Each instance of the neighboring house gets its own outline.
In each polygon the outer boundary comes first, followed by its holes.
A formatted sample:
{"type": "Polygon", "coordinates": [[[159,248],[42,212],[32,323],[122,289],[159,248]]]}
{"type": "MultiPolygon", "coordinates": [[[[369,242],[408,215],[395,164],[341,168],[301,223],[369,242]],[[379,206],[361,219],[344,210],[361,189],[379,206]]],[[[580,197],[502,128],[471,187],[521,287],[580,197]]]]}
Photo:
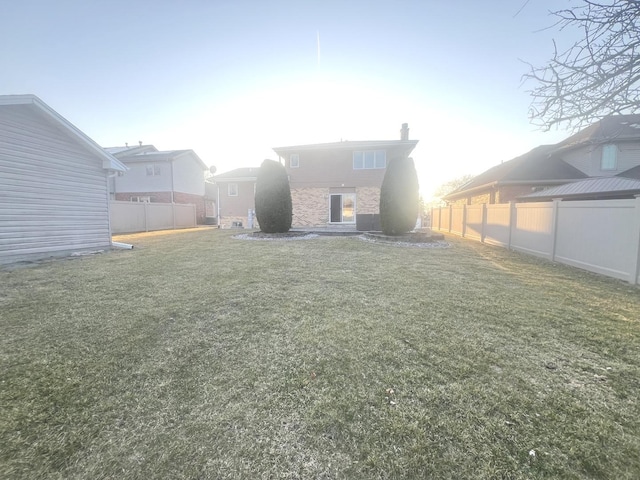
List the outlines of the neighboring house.
{"type": "Polygon", "coordinates": [[[409,130],[407,124],[402,124],[400,140],[372,141],[346,141],[331,143],[282,147],[273,149],[284,164],[290,180],[293,208],[293,227],[326,226],[352,226],[362,230],[378,229],[380,190],[387,166],[395,158],[410,156],[418,141],[408,139],[409,130]]]}
{"type": "Polygon", "coordinates": [[[223,228],[239,227],[248,228],[254,228],[255,194],[255,186],[259,168],[240,168],[214,176],[212,180],[218,188],[219,202],[219,225],[223,228]]]}
{"type": "Polygon", "coordinates": [[[522,156],[487,170],[444,198],[448,203],[504,203],[517,200],[539,201],[551,198],[582,199],[607,198],[625,198],[634,195],[635,189],[634,184],[624,180],[629,178],[636,179],[640,178],[640,115],[616,115],[606,117],[556,145],[541,146],[522,156]]]}
{"type": "Polygon", "coordinates": [[[63,254],[80,250],[108,248],[111,244],[108,177],[127,170],[125,166],[34,95],[0,96],[0,263],[6,263],[63,254]]]}
{"type": "Polygon", "coordinates": [[[453,204],[486,204],[507,203],[515,200],[519,197],[540,190],[585,178],[588,176],[576,168],[561,160],[550,158],[550,153],[556,148],[551,144],[537,147],[525,154],[496,166],[475,177],[453,192],[443,197],[447,202],[453,204]]]}
{"type": "Polygon", "coordinates": [[[112,199],[124,201],[172,203],[183,204],[194,204],[196,208],[197,223],[207,223],[208,214],[215,211],[215,198],[208,196],[205,188],[204,171],[209,169],[193,150],[158,151],[153,145],[140,145],[136,147],[112,147],[105,149],[129,168],[127,173],[114,179],[112,187],[112,199]]]}

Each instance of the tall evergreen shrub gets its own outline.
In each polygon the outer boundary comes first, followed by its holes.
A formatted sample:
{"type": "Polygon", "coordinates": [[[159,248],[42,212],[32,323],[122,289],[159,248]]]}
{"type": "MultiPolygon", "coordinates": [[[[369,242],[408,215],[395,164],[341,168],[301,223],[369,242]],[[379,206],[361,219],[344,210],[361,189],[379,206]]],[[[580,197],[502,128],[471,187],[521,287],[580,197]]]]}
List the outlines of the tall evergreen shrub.
{"type": "Polygon", "coordinates": [[[391,160],[387,166],[381,189],[380,200],[380,222],[383,233],[387,235],[400,235],[412,230],[415,226],[419,211],[419,183],[413,159],[406,157],[399,157],[391,160]]]}
{"type": "Polygon", "coordinates": [[[288,177],[285,168],[278,161],[268,160],[264,160],[259,170],[256,182],[255,201],[255,209],[256,217],[262,232],[269,233],[283,233],[289,231],[292,221],[292,203],[291,194],[288,177]]]}

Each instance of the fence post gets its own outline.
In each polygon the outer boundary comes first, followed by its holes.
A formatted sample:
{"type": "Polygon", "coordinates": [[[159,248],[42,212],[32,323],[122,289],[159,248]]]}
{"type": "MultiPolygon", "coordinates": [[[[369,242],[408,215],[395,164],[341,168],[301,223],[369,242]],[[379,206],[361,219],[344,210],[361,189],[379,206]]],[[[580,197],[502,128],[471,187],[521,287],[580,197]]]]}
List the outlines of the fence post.
{"type": "Polygon", "coordinates": [[[487,220],[487,205],[488,204],[484,203],[481,206],[481,224],[480,239],[481,243],[485,243],[485,227],[487,220]]]}
{"type": "Polygon", "coordinates": [[[640,269],[640,195],[635,195],[634,221],[632,241],[634,246],[632,252],[632,253],[629,283],[636,285],[640,269]]]}
{"type": "Polygon", "coordinates": [[[509,205],[509,227],[507,247],[511,251],[512,245],[513,230],[517,225],[517,212],[516,203],[510,200],[509,205]]]}
{"type": "Polygon", "coordinates": [[[552,214],[551,235],[552,243],[551,245],[550,260],[555,263],[556,246],[557,242],[558,210],[559,212],[561,198],[553,198],[552,201],[552,214]]]}
{"type": "Polygon", "coordinates": [[[148,204],[147,202],[143,202],[144,208],[143,210],[144,214],[144,231],[146,232],[150,231],[148,229],[148,204]]]}
{"type": "Polygon", "coordinates": [[[176,229],[175,212],[175,206],[176,204],[172,202],[171,204],[172,208],[171,210],[172,212],[172,226],[174,230],[176,229]]]}
{"type": "Polygon", "coordinates": [[[461,236],[464,238],[466,234],[467,224],[467,206],[465,203],[463,206],[462,217],[462,221],[461,236]]]}

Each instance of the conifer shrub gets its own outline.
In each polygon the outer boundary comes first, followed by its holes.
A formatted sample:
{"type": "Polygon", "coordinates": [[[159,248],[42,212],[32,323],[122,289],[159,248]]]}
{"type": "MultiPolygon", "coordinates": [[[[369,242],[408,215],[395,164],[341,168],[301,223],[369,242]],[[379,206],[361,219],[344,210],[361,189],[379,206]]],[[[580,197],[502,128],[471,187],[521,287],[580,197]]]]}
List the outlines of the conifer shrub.
{"type": "Polygon", "coordinates": [[[292,203],[291,194],[288,177],[285,169],[283,165],[276,161],[265,159],[262,164],[257,175],[255,197],[255,212],[261,231],[265,233],[283,233],[288,232],[291,227],[292,219],[292,203]]]}
{"type": "Polygon", "coordinates": [[[401,235],[412,230],[415,226],[419,211],[419,183],[413,159],[406,157],[399,157],[391,160],[387,167],[380,192],[380,221],[382,232],[387,235],[401,235]]]}

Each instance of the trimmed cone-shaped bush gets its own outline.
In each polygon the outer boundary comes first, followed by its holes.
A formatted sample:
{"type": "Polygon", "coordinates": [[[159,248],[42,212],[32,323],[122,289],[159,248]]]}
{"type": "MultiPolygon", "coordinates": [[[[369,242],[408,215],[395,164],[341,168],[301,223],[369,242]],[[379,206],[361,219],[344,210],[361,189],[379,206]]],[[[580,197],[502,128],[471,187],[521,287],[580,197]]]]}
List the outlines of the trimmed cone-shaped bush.
{"type": "Polygon", "coordinates": [[[283,233],[289,231],[292,221],[292,203],[291,194],[288,177],[285,168],[278,161],[268,160],[264,160],[259,170],[256,182],[255,199],[255,212],[261,231],[267,233],[283,233]]]}
{"type": "Polygon", "coordinates": [[[387,235],[401,235],[414,229],[419,211],[419,187],[416,169],[412,158],[401,157],[393,159],[389,162],[381,188],[380,201],[380,222],[383,233],[387,235]]]}

